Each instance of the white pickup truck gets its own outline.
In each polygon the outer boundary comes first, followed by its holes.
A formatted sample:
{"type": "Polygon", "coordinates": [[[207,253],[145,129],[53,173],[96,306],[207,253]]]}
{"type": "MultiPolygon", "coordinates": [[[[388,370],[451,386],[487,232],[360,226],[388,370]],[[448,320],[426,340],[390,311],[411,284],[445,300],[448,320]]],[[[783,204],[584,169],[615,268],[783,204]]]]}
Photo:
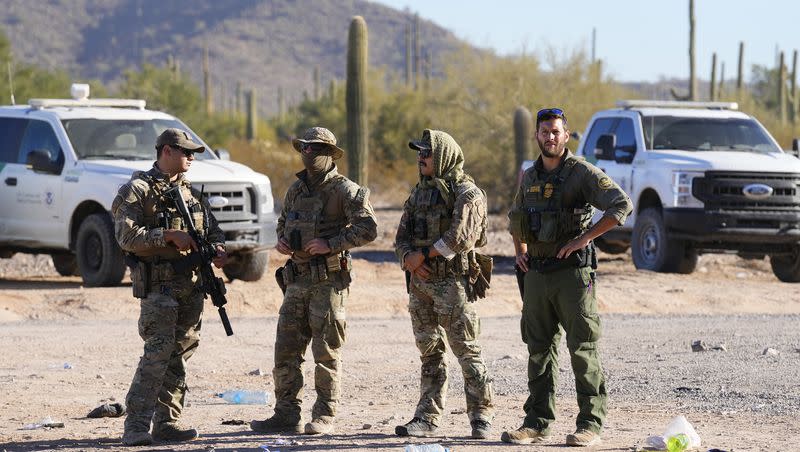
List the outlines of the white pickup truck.
{"type": "Polygon", "coordinates": [[[699,253],[736,253],[747,258],[762,258],[768,254],[774,274],[783,282],[800,282],[800,158],[782,150],[777,142],[755,118],[739,111],[736,103],[657,101],[619,101],[616,108],[598,112],[590,120],[576,153],[595,164],[618,183],[630,196],[634,204],[634,211],[623,226],[614,229],[595,242],[602,251],[621,254],[630,247],[636,268],[664,272],[690,273],[695,269],[699,253]]]}
{"type": "MultiPolygon", "coordinates": [[[[156,155],[154,146],[157,136],[166,128],[177,127],[187,130],[197,142],[207,145],[177,118],[162,112],[146,110],[144,100],[88,99],[88,85],[73,85],[73,99],[32,99],[25,105],[0,107],[0,252],[0,258],[9,258],[18,252],[51,254],[56,270],[63,275],[80,275],[87,286],[106,286],[120,283],[126,271],[122,253],[115,240],[110,208],[119,187],[128,181],[133,171],[150,169],[156,155]]],[[[268,250],[277,243],[275,230],[277,220],[269,177],[229,160],[227,151],[198,153],[187,175],[195,188],[203,190],[214,214],[226,236],[227,249],[233,260],[222,270],[231,279],[258,280],[267,268],[268,250]]]]}

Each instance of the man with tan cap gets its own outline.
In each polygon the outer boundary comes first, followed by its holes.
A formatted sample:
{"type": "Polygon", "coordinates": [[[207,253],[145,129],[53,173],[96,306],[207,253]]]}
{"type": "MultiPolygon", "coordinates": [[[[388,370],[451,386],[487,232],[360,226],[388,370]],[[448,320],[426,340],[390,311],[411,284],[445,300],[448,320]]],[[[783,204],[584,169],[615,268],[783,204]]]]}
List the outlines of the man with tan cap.
{"type": "Polygon", "coordinates": [[[340,398],[341,368],[340,349],[345,341],[345,301],[349,292],[352,264],[348,250],[372,242],[377,236],[376,219],[368,198],[369,190],[356,184],[338,173],[333,161],[343,156],[343,150],[337,146],[335,135],[325,128],[314,127],[305,131],[302,139],[293,139],[293,146],[301,155],[305,169],[297,174],[298,180],[287,191],[277,226],[277,251],[291,257],[276,274],[284,293],[284,300],[280,309],[276,337],[273,375],[276,399],[274,415],[266,420],[250,422],[252,430],[265,433],[290,432],[312,434],[330,433],[333,429],[337,406],[340,398]],[[303,427],[301,412],[303,381],[302,358],[310,342],[314,359],[316,401],[312,409],[312,420],[303,427]]]}
{"type": "Polygon", "coordinates": [[[146,343],[126,398],[127,412],[122,443],[129,446],[149,445],[155,439],[161,441],[188,441],[198,437],[196,429],[179,427],[177,423],[182,411],[187,390],[185,379],[186,362],[198,347],[204,299],[198,272],[191,268],[179,273],[173,265],[198,248],[182,221],[175,205],[165,193],[169,188],[178,187],[195,219],[195,226],[216,248],[217,254],[213,262],[219,268],[225,264],[224,234],[206,205],[199,200],[199,193],[193,191],[184,174],[190,167],[195,153],[206,151],[187,131],[170,127],[159,136],[156,143],[157,160],[149,171],[134,173],[129,182],[121,187],[112,205],[116,237],[129,262],[134,297],[140,298],[141,310],[138,326],[140,335],[146,343]]]}

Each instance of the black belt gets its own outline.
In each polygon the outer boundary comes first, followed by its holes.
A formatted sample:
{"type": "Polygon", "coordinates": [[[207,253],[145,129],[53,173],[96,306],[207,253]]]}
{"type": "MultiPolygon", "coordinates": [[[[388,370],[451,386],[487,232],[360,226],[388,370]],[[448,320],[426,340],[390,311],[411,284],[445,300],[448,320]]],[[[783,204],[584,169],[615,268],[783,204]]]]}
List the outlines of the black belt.
{"type": "Polygon", "coordinates": [[[567,268],[579,268],[591,266],[597,268],[592,257],[594,251],[592,246],[575,251],[566,258],[562,259],[555,257],[533,257],[529,256],[528,263],[529,268],[539,273],[548,273],[567,268]]]}

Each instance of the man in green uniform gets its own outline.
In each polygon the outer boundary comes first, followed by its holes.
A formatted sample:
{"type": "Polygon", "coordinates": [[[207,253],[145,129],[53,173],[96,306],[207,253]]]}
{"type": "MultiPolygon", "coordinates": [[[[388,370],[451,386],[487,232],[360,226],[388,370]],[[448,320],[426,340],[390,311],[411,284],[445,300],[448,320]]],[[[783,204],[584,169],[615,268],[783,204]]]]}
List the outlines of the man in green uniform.
{"type": "Polygon", "coordinates": [[[489,436],[494,413],[491,379],[483,360],[479,343],[480,323],[472,301],[483,294],[475,294],[473,285],[478,269],[474,248],[486,245],[487,211],[485,194],[463,170],[464,157],[461,148],[448,133],[425,129],[421,140],[409,142],[409,146],[417,151],[420,180],[405,203],[404,210],[396,235],[395,244],[397,256],[408,275],[409,307],[414,335],[422,363],[420,397],[413,420],[394,429],[398,436],[432,436],[440,424],[444,413],[447,387],[446,343],[457,357],[463,373],[467,408],[473,438],[485,438],[489,436]]]}
{"type": "Polygon", "coordinates": [[[185,364],[198,347],[204,298],[198,273],[191,268],[178,272],[172,265],[199,247],[189,234],[174,203],[165,192],[177,186],[194,217],[195,226],[217,249],[214,265],[221,267],[227,260],[224,245],[224,235],[206,206],[202,205],[198,193],[194,192],[184,174],[189,168],[196,152],[204,152],[205,148],[194,141],[186,131],[173,128],[164,131],[156,140],[157,160],[149,171],[134,173],[129,182],[120,188],[112,206],[117,241],[130,262],[134,296],[141,299],[141,310],[138,326],[140,335],[146,343],[126,399],[127,413],[122,441],[126,446],[149,445],[153,439],[164,441],[187,441],[198,437],[196,429],[184,429],[177,426],[188,388],[185,382],[185,364]]]}
{"type": "Polygon", "coordinates": [[[277,251],[292,258],[275,274],[285,291],[277,325],[273,374],[276,400],[274,415],[266,420],[253,420],[250,425],[252,430],[265,433],[290,432],[313,434],[330,433],[333,429],[337,406],[340,399],[341,373],[341,348],[345,341],[345,305],[349,289],[351,269],[349,249],[372,242],[377,237],[377,224],[369,199],[369,190],[356,184],[338,173],[334,161],[343,155],[332,132],[325,128],[315,127],[305,131],[303,138],[293,140],[293,146],[301,155],[305,169],[297,174],[298,179],[287,191],[277,226],[277,251]],[[302,426],[301,408],[303,381],[302,362],[310,341],[315,364],[315,385],[317,396],[312,412],[312,421],[302,426]]]}
{"type": "Polygon", "coordinates": [[[524,174],[509,215],[516,256],[516,265],[525,273],[521,328],[522,338],[529,350],[528,373],[529,396],[524,405],[525,417],[521,428],[502,433],[501,440],[508,443],[525,444],[541,441],[549,435],[549,427],[555,418],[555,393],[558,370],[557,356],[561,325],[565,332],[575,378],[579,412],[576,420],[577,432],[567,435],[566,443],[571,446],[589,446],[598,442],[606,413],[606,388],[597,348],[601,328],[595,295],[595,275],[596,261],[592,240],[618,225],[622,225],[632,209],[631,201],[618,185],[593,165],[572,155],[566,147],[569,137],[566,117],[562,109],[539,110],[536,121],[536,136],[541,152],[540,158],[524,174]],[[604,212],[602,219],[590,226],[594,206],[604,212]]]}

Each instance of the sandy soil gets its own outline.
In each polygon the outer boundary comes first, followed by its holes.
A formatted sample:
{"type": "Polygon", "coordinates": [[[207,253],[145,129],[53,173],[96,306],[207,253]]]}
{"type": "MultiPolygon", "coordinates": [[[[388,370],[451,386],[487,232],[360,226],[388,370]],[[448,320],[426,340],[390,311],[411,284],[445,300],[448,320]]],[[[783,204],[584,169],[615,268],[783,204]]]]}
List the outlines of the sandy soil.
{"type": "MultiPolygon", "coordinates": [[[[767,260],[743,260],[735,256],[702,255],[696,272],[687,276],[636,271],[628,255],[600,255],[598,294],[607,329],[601,351],[609,380],[610,408],[604,441],[596,450],[635,450],[648,435],[660,433],[674,415],[685,414],[704,438],[703,450],[714,447],[730,450],[800,450],[788,440],[800,434],[796,418],[800,401],[796,372],[800,359],[798,286],[779,282],[772,274],[767,260]],[[691,353],[691,340],[728,344],[725,352],[691,353]],[[770,346],[777,354],[762,354],[770,346]]],[[[200,429],[202,438],[189,444],[155,445],[152,450],[257,450],[264,444],[274,450],[401,450],[407,442],[392,435],[395,425],[409,420],[418,392],[418,360],[411,333],[404,282],[391,248],[398,212],[380,210],[380,240],[354,253],[356,278],[348,305],[348,342],[345,349],[345,382],[341,413],[336,434],[322,437],[287,437],[294,445],[277,445],[277,436],[251,434],[245,426],[221,425],[222,420],[248,420],[270,416],[271,410],[266,407],[226,405],[213,394],[233,388],[272,390],[271,368],[276,316],[282,298],[271,276],[252,283],[237,281],[228,284],[228,310],[236,335],[227,339],[209,302],[200,349],[189,365],[190,394],[184,420],[200,429]]],[[[86,419],[85,414],[105,400],[123,400],[142,346],[135,329],[139,303],[131,297],[130,283],[111,288],[83,288],[78,277],[58,277],[47,256],[20,256],[0,261],[0,426],[0,450],[119,450],[122,419],[86,419]],[[65,428],[21,430],[48,417],[65,424],[65,428]]],[[[544,445],[521,447],[500,444],[499,433],[519,426],[525,394],[525,349],[519,338],[518,325],[521,303],[512,270],[512,247],[502,218],[493,216],[487,252],[495,257],[496,269],[489,298],[479,302],[485,358],[494,377],[497,400],[496,438],[489,441],[469,441],[460,373],[451,355],[449,412],[438,438],[410,443],[441,443],[453,450],[552,450],[564,448],[564,435],[573,429],[576,410],[571,372],[565,349],[560,364],[559,413],[552,439],[544,445]]],[[[304,408],[309,411],[314,389],[306,392],[304,408]]],[[[313,382],[313,365],[306,364],[306,382],[313,382]]],[[[284,260],[273,254],[269,274],[284,260]]]]}

